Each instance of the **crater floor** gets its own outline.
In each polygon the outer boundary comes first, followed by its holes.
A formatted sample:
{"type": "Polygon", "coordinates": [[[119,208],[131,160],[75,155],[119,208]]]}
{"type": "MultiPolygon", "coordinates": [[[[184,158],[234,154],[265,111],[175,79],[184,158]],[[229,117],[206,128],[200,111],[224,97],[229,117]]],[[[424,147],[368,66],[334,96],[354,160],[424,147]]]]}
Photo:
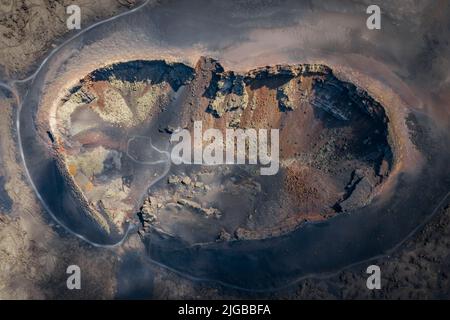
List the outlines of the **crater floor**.
{"type": "Polygon", "coordinates": [[[191,243],[268,238],[288,233],[308,221],[322,221],[343,212],[349,213],[368,204],[387,178],[393,164],[393,153],[388,141],[388,119],[382,106],[364,91],[335,77],[331,69],[323,65],[279,65],[259,68],[243,73],[226,70],[214,59],[202,56],[194,67],[163,61],[130,61],[95,70],[74,86],[57,107],[55,129],[48,133],[58,156],[60,170],[67,182],[77,190],[91,215],[108,232],[124,233],[124,224],[137,215],[141,224],[141,235],[154,229],[191,243]],[[258,167],[253,165],[172,165],[165,151],[170,151],[169,139],[174,130],[182,127],[192,131],[194,121],[202,121],[203,129],[216,128],[225,133],[226,128],[280,129],[280,171],[274,176],[260,176],[258,167]]]}

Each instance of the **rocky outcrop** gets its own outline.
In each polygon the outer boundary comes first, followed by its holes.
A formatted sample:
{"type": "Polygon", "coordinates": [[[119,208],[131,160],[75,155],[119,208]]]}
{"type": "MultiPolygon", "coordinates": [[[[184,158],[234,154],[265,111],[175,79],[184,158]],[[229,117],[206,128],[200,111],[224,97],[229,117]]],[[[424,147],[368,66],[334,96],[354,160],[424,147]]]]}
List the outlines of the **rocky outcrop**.
{"type": "Polygon", "coordinates": [[[197,212],[198,212],[206,217],[209,217],[220,218],[222,214],[218,209],[211,207],[207,208],[203,208],[200,204],[194,201],[185,199],[180,199],[176,202],[181,205],[197,212]]]}

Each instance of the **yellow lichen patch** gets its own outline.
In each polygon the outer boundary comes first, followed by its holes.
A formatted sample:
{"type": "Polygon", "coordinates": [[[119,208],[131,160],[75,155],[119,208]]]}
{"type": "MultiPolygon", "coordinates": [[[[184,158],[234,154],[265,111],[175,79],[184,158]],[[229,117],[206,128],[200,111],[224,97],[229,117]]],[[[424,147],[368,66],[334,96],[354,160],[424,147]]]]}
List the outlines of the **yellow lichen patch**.
{"type": "Polygon", "coordinates": [[[138,121],[141,122],[145,121],[149,116],[151,111],[156,105],[160,104],[164,104],[168,102],[171,91],[170,86],[166,83],[162,83],[160,84],[153,85],[148,88],[147,92],[143,94],[143,95],[136,99],[136,109],[135,111],[138,121]]]}
{"type": "Polygon", "coordinates": [[[94,185],[92,190],[89,192],[85,191],[87,194],[90,202],[95,203],[101,202],[102,209],[111,219],[115,224],[119,227],[124,223],[128,213],[132,211],[132,205],[126,203],[126,199],[129,195],[130,189],[123,185],[121,177],[113,180],[108,183],[104,184],[100,184],[94,185]]]}
{"type": "Polygon", "coordinates": [[[137,93],[142,93],[145,89],[148,84],[147,82],[141,81],[133,82],[123,81],[114,77],[110,78],[109,83],[113,88],[117,89],[123,94],[127,94],[136,92],[137,93]]]}
{"type": "Polygon", "coordinates": [[[77,168],[77,173],[82,173],[85,177],[89,178],[97,174],[100,174],[103,170],[103,162],[105,161],[108,151],[104,147],[100,146],[88,152],[85,152],[75,156],[68,155],[67,158],[68,162],[75,165],[77,168]]]}
{"type": "Polygon", "coordinates": [[[71,163],[69,164],[68,165],[68,171],[71,176],[75,176],[77,173],[77,168],[76,164],[72,163],[71,163]]]}
{"type": "Polygon", "coordinates": [[[103,120],[119,126],[130,127],[133,123],[133,114],[124,98],[118,90],[111,88],[106,88],[103,92],[103,108],[93,108],[94,112],[95,110],[103,120]]]}
{"type": "Polygon", "coordinates": [[[87,192],[88,192],[92,191],[94,187],[93,183],[89,181],[89,182],[85,184],[84,190],[87,192]]]}

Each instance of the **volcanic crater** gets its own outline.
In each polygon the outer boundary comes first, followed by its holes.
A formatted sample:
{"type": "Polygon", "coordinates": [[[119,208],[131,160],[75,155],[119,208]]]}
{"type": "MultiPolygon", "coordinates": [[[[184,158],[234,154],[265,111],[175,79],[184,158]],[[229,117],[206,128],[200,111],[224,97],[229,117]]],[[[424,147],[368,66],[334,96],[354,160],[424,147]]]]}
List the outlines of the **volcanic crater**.
{"type": "Polygon", "coordinates": [[[60,102],[46,129],[48,143],[54,151],[60,173],[86,211],[105,232],[123,234],[126,222],[138,218],[140,226],[139,232],[143,237],[148,232],[160,232],[193,244],[220,241],[267,239],[288,233],[308,222],[324,221],[338,214],[349,213],[370,203],[388,179],[395,159],[389,132],[389,120],[382,105],[356,85],[337,78],[328,66],[315,64],[277,65],[257,68],[244,73],[225,70],[219,62],[209,57],[201,57],[195,66],[161,60],[122,62],[98,69],[85,76],[77,85],[70,89],[60,102]],[[172,165],[168,156],[170,135],[180,127],[193,131],[193,121],[202,121],[203,129],[216,128],[225,133],[226,128],[280,129],[280,171],[274,176],[260,176],[258,167],[253,165],[172,165]]]}

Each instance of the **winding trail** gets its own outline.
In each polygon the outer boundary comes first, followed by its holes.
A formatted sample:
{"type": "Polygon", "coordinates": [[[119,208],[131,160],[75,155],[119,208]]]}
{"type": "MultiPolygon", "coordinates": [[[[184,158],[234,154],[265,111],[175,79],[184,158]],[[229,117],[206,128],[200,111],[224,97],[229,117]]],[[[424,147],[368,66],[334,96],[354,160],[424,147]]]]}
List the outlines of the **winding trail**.
{"type": "MultiPolygon", "coordinates": [[[[19,144],[20,155],[24,166],[27,178],[36,195],[46,210],[54,221],[70,234],[82,240],[95,247],[106,248],[115,248],[121,246],[126,240],[131,232],[137,230],[137,223],[130,223],[123,237],[115,243],[111,244],[102,244],[94,242],[82,235],[74,231],[57,218],[47,205],[37,189],[31,177],[27,166],[25,160],[22,143],[20,127],[20,115],[23,105],[22,101],[16,87],[17,84],[25,84],[32,85],[33,81],[36,76],[51,57],[53,56],[63,47],[84,33],[98,26],[116,19],[133,13],[139,10],[148,4],[151,0],[146,0],[144,3],[133,9],[93,24],[74,35],[52,50],[33,73],[24,79],[16,79],[5,82],[0,81],[0,87],[10,91],[13,95],[17,105],[17,115],[16,126],[19,144]]],[[[149,187],[160,180],[164,176],[162,176],[155,179],[149,187]]],[[[28,88],[24,95],[26,97],[28,93],[28,88]]],[[[170,167],[166,169],[166,174],[170,169],[170,167]]],[[[163,150],[162,153],[166,153],[163,150]]]]}

